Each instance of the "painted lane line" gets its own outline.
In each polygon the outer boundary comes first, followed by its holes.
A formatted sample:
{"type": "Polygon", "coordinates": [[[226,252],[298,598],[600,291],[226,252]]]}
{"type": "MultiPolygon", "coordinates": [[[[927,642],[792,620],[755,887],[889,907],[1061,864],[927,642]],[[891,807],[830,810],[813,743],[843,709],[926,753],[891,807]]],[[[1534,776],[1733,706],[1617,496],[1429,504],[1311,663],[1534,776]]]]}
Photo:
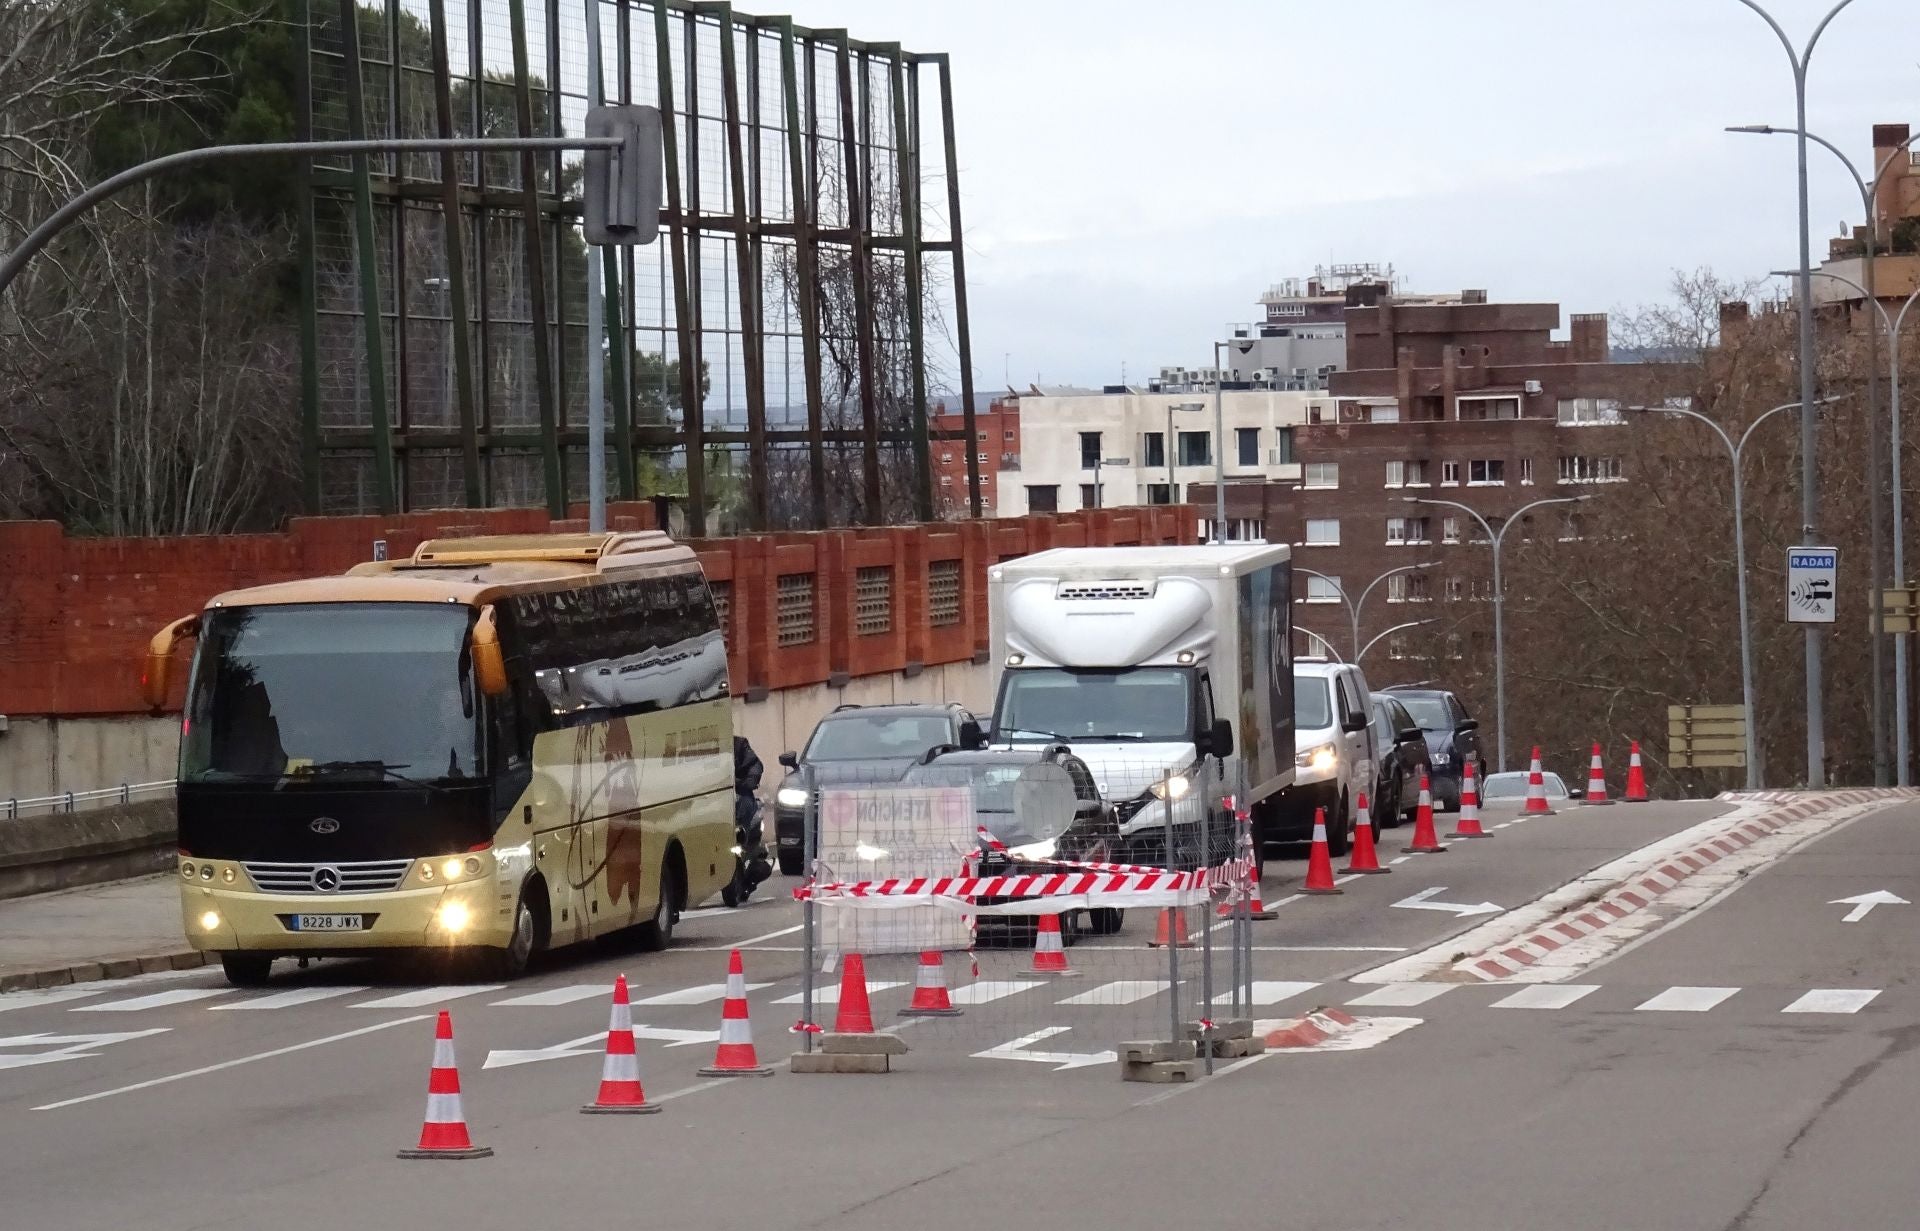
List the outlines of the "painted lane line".
{"type": "Polygon", "coordinates": [[[452,985],[422,988],[355,1004],[349,1007],[359,1009],[399,1009],[435,1006],[444,1002],[502,989],[506,984],[475,984],[471,985],[452,985]]]}
{"type": "Polygon", "coordinates": [[[756,945],[762,942],[771,940],[801,932],[804,928],[804,924],[799,924],[740,942],[731,947],[745,948],[756,945]]]}
{"type": "Polygon", "coordinates": [[[75,1006],[68,1012],[134,1012],[192,1002],[229,994],[229,989],[223,988],[205,989],[176,989],[118,1001],[75,1006]]]}
{"type": "Polygon", "coordinates": [[[1847,1014],[1856,1013],[1880,995],[1880,989],[1815,989],[1809,991],[1783,1009],[1782,1013],[1816,1013],[1847,1014]]]}
{"type": "Polygon", "coordinates": [[[364,986],[334,986],[298,988],[236,1002],[210,1006],[210,1011],[258,1011],[275,1010],[351,994],[357,994],[370,990],[364,986]]]}
{"type": "Polygon", "coordinates": [[[1398,953],[1406,951],[1404,946],[1332,945],[1255,945],[1253,950],[1263,952],[1322,953],[1367,952],[1398,953]]]}
{"type": "Polygon", "coordinates": [[[1294,893],[1270,903],[1262,903],[1272,909],[1298,901],[1303,900],[1306,895],[1302,893],[1294,893]]]}
{"type": "Polygon", "coordinates": [[[1498,823],[1491,828],[1498,829],[1503,829],[1511,827],[1516,822],[1510,821],[1498,823]]]}
{"type": "Polygon", "coordinates": [[[492,1002],[492,1007],[548,1007],[565,1005],[588,999],[611,997],[612,985],[590,984],[559,987],[492,1002]]]}
{"type": "Polygon", "coordinates": [[[1055,1065],[1054,1072],[1117,1062],[1118,1056],[1113,1050],[1096,1053],[1042,1052],[1027,1050],[1031,1045],[1070,1031],[1071,1027],[1049,1026],[1001,1045],[973,1054],[972,1058],[1008,1059],[1055,1065]]]}
{"type": "Polygon", "coordinates": [[[75,1098],[33,1107],[34,1111],[51,1111],[181,1081],[358,1037],[399,1026],[427,1021],[433,1015],[421,1014],[392,1020],[346,1032],[243,1057],[196,1069],[75,1098]]]}
{"type": "MultiPolygon", "coordinates": [[[[838,1005],[840,986],[835,983],[814,988],[813,1001],[815,1005],[838,1005]]],[[[869,995],[908,985],[903,981],[869,980],[866,985],[869,995]]],[[[799,1005],[804,1003],[804,993],[796,993],[775,1000],[771,1003],[778,1005],[799,1005]]]]}
{"type": "MultiPolygon", "coordinates": [[[[634,1006],[681,1006],[706,1004],[724,999],[727,990],[725,983],[699,985],[631,1001],[634,1006]]],[[[746,983],[746,990],[750,992],[770,986],[770,983],[746,983]]]]}
{"type": "Polygon", "coordinates": [[[1636,1007],[1636,1011],[1671,1012],[1706,1012],[1714,1008],[1739,992],[1740,988],[1684,986],[1671,987],[1636,1007]]]}
{"type": "Polygon", "coordinates": [[[1458,984],[1430,983],[1385,984],[1371,992],[1345,1003],[1351,1006],[1410,1007],[1424,1004],[1453,989],[1458,984]]]}
{"type": "Polygon", "coordinates": [[[1020,981],[980,981],[954,989],[950,992],[950,1000],[957,1005],[975,1005],[987,1003],[1017,994],[1043,985],[1040,980],[1020,981]]]}
{"type": "Polygon", "coordinates": [[[1104,1005],[1108,1006],[1130,1004],[1152,997],[1167,989],[1169,985],[1165,980],[1122,980],[1108,983],[1059,1001],[1060,1005],[1104,1005]]]}
{"type": "Polygon", "coordinates": [[[1600,985],[1576,985],[1536,984],[1524,988],[1494,1003],[1491,1007],[1502,1008],[1551,1010],[1565,1008],[1597,990],[1600,985]]]}
{"type": "Polygon", "coordinates": [[[1393,858],[1389,862],[1390,865],[1398,865],[1411,861],[1412,855],[1403,855],[1393,858]]]}
{"type": "Polygon", "coordinates": [[[54,988],[27,990],[0,995],[0,1012],[50,1005],[104,994],[107,989],[102,986],[70,986],[54,988]]]}
{"type": "MultiPolygon", "coordinates": [[[[1322,985],[1314,982],[1254,980],[1252,984],[1250,1004],[1260,1006],[1270,1006],[1312,990],[1322,985]]],[[[1232,1004],[1236,993],[1230,990],[1215,997],[1214,1004],[1232,1004]]]]}

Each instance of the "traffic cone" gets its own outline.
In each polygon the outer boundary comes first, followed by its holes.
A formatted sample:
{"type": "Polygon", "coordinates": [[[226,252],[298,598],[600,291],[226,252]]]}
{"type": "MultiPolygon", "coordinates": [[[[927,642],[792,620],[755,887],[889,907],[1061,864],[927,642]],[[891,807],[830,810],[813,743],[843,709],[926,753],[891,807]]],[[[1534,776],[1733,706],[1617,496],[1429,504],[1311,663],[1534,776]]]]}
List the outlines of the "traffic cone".
{"type": "Polygon", "coordinates": [[[946,983],[942,953],[936,950],[927,950],[920,954],[912,1000],[909,1005],[899,1011],[901,1016],[959,1016],[963,1011],[952,1004],[946,983]]]}
{"type": "Polygon", "coordinates": [[[855,953],[845,956],[834,1028],[834,1033],[870,1034],[875,1032],[864,971],[864,960],[862,955],[855,953]]]}
{"type": "Polygon", "coordinates": [[[427,1104],[418,1147],[398,1151],[398,1157],[404,1159],[468,1159],[489,1157],[494,1153],[490,1147],[477,1147],[472,1144],[462,1110],[458,1072],[454,1051],[450,1014],[443,1009],[438,1014],[427,1104]]]}
{"type": "Polygon", "coordinates": [[[1622,798],[1624,802],[1630,803],[1649,802],[1649,798],[1638,741],[1631,741],[1630,761],[1626,787],[1622,798]]]}
{"type": "Polygon", "coordinates": [[[1615,802],[1608,798],[1604,772],[1602,766],[1602,756],[1601,745],[1597,742],[1592,745],[1591,765],[1585,797],[1581,802],[1585,805],[1609,805],[1615,802]]]}
{"type": "Polygon", "coordinates": [[[1539,746],[1533,747],[1527,795],[1523,811],[1527,815],[1551,815],[1555,814],[1548,804],[1545,793],[1542,764],[1539,746]]]}
{"type": "Polygon", "coordinates": [[[1194,943],[1187,930],[1185,908],[1165,908],[1157,912],[1158,919],[1155,938],[1149,942],[1150,947],[1166,947],[1173,945],[1189,949],[1194,943]]]}
{"type": "Polygon", "coordinates": [[[1070,967],[1065,953],[1059,915],[1050,913],[1039,916],[1031,965],[1024,974],[1030,976],[1076,977],[1079,973],[1070,967]]]}
{"type": "Polygon", "coordinates": [[[1392,870],[1379,864],[1372,828],[1367,796],[1363,791],[1359,796],[1358,811],[1363,820],[1356,826],[1349,865],[1342,871],[1352,874],[1388,874],[1392,870]]]}
{"type": "Polygon", "coordinates": [[[619,975],[615,984],[601,1081],[595,1102],[582,1107],[581,1112],[592,1114],[655,1113],[663,1109],[658,1105],[646,1103],[639,1074],[627,984],[624,975],[619,975]]]}
{"type": "Polygon", "coordinates": [[[1447,849],[1438,840],[1434,821],[1429,776],[1423,770],[1420,779],[1420,789],[1414,834],[1411,844],[1403,849],[1408,853],[1441,853],[1447,849]]]}
{"type": "MultiPolygon", "coordinates": [[[[700,1076],[765,1076],[773,1074],[772,1068],[760,1064],[752,1037],[741,952],[735,948],[730,955],[720,1033],[713,1064],[698,1070],[700,1076]]],[[[862,982],[862,999],[864,1004],[864,982],[862,982]]]]}
{"type": "Polygon", "coordinates": [[[1310,895],[1325,895],[1340,894],[1345,892],[1334,884],[1328,842],[1324,808],[1316,808],[1308,868],[1301,892],[1310,895]]]}
{"type": "Polygon", "coordinates": [[[1456,827],[1450,837],[1457,839],[1469,839],[1490,837],[1479,822],[1478,801],[1473,762],[1468,760],[1464,762],[1459,811],[1456,827]]]}

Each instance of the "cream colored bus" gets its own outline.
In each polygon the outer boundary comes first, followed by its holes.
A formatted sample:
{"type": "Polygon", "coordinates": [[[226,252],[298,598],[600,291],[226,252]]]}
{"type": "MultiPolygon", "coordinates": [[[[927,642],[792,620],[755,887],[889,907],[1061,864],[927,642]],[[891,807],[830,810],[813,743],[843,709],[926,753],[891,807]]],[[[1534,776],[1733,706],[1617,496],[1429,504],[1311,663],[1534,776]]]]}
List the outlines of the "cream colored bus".
{"type": "Polygon", "coordinates": [[[153,637],[143,682],[150,704],[163,704],[176,643],[197,638],[181,729],[178,795],[182,921],[192,945],[219,956],[231,983],[263,983],[275,959],[445,950],[472,957],[493,977],[517,976],[536,952],[631,928],[642,948],[667,946],[679,913],[722,889],[734,873],[732,741],[725,648],[712,597],[694,553],[657,532],[481,538],[424,542],[408,561],[361,564],[344,575],[231,591],[153,637]]]}

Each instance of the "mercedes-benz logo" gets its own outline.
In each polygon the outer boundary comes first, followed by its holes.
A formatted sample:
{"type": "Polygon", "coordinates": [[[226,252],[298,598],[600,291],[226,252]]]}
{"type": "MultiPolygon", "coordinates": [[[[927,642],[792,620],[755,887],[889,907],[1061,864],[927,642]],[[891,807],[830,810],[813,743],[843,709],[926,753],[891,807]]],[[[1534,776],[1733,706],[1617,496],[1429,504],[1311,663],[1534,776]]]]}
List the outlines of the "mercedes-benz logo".
{"type": "Polygon", "coordinates": [[[311,876],[311,883],[316,891],[326,893],[336,892],[340,887],[341,881],[341,875],[337,868],[326,866],[322,866],[315,869],[311,876]]]}
{"type": "Polygon", "coordinates": [[[316,818],[309,823],[309,829],[316,834],[331,834],[337,832],[340,826],[338,820],[331,817],[323,816],[316,818]]]}

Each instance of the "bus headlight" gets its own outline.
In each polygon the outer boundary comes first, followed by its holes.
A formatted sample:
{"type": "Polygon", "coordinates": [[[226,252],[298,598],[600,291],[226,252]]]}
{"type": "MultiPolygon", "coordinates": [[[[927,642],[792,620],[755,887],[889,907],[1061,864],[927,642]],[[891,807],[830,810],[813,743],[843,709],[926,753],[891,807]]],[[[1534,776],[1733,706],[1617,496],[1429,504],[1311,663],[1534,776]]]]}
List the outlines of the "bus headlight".
{"type": "Polygon", "coordinates": [[[458,877],[462,871],[463,861],[457,857],[446,859],[441,868],[441,872],[444,877],[450,880],[458,877]]]}
{"type": "Polygon", "coordinates": [[[181,874],[185,879],[191,879],[195,872],[195,866],[189,861],[183,861],[180,868],[181,874]]]}
{"type": "Polygon", "coordinates": [[[200,878],[204,881],[212,881],[214,874],[214,869],[212,864],[206,864],[201,866],[200,871],[200,878]]]}
{"type": "Polygon", "coordinates": [[[1191,780],[1184,774],[1175,774],[1165,779],[1149,784],[1148,790],[1157,799],[1163,800],[1172,799],[1177,801],[1186,795],[1191,787],[1191,780]]]}
{"type": "Polygon", "coordinates": [[[420,879],[424,882],[433,882],[436,878],[436,874],[434,866],[431,862],[423,862],[420,866],[419,871],[420,879]]]}
{"type": "Polygon", "coordinates": [[[440,928],[448,933],[459,933],[467,928],[471,920],[471,912],[465,904],[460,902],[450,902],[440,907],[437,917],[440,928]]]}
{"type": "Polygon", "coordinates": [[[236,873],[233,867],[229,866],[222,870],[222,879],[225,883],[230,884],[234,883],[236,879],[236,873]]]}
{"type": "Polygon", "coordinates": [[[476,876],[480,874],[482,866],[481,861],[476,857],[469,856],[464,863],[464,870],[468,876],[476,876]]]}
{"type": "Polygon", "coordinates": [[[221,917],[217,912],[207,911],[200,916],[199,923],[203,930],[209,932],[217,930],[221,923],[221,917]]]}
{"type": "Polygon", "coordinates": [[[778,805],[790,808],[800,808],[806,805],[808,798],[807,790],[799,788],[783,787],[776,792],[776,801],[778,805]]]}

